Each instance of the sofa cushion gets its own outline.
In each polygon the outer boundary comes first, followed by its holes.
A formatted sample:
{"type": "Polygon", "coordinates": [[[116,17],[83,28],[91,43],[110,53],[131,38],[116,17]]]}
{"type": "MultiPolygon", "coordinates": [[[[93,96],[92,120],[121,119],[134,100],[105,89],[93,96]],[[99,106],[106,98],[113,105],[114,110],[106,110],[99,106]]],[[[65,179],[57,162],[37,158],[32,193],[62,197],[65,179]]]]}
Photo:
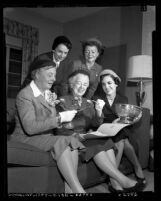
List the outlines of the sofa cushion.
{"type": "Polygon", "coordinates": [[[8,164],[12,164],[26,166],[56,166],[56,163],[52,158],[49,152],[46,152],[39,149],[31,145],[30,145],[23,143],[10,140],[8,140],[7,143],[7,156],[8,164]]]}

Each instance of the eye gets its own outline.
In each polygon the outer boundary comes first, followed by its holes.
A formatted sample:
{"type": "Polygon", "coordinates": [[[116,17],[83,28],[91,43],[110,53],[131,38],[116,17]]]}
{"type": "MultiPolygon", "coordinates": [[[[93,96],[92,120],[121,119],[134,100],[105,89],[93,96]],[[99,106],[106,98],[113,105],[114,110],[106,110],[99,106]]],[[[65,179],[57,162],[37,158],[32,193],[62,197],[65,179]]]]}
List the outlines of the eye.
{"type": "Polygon", "coordinates": [[[55,75],[53,73],[49,73],[48,75],[49,77],[53,77],[55,75]]]}

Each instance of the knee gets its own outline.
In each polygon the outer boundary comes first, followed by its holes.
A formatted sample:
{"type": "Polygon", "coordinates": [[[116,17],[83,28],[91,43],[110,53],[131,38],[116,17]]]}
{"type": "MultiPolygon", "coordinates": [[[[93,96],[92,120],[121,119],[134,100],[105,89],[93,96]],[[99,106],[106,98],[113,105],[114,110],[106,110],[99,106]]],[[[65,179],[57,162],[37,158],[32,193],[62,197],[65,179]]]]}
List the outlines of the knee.
{"type": "Polygon", "coordinates": [[[127,137],[124,141],[124,145],[125,147],[129,147],[133,148],[132,144],[131,144],[128,139],[127,137]]]}
{"type": "Polygon", "coordinates": [[[122,146],[124,145],[125,141],[125,139],[122,139],[116,143],[115,144],[117,147],[122,146]]]}

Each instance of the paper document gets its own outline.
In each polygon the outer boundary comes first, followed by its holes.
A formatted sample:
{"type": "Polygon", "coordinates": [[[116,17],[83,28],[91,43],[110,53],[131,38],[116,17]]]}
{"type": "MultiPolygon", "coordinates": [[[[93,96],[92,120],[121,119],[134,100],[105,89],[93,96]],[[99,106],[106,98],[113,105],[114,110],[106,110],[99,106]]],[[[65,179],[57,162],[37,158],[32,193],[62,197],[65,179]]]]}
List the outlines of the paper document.
{"type": "Polygon", "coordinates": [[[101,125],[97,130],[98,131],[94,131],[86,134],[81,134],[79,135],[86,139],[94,138],[105,137],[115,136],[121,129],[129,125],[130,124],[114,123],[105,123],[101,125]]]}

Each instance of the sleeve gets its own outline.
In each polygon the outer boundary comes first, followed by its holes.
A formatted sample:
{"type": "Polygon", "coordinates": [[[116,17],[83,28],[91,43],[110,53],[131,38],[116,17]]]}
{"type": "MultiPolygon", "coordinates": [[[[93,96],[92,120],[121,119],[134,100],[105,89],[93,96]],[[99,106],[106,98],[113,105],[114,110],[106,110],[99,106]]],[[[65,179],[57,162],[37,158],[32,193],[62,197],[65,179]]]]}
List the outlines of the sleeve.
{"type": "Polygon", "coordinates": [[[21,95],[17,96],[16,103],[16,105],[20,122],[25,132],[29,135],[31,135],[40,134],[44,132],[52,129],[58,126],[57,122],[56,111],[56,110],[53,111],[50,116],[41,116],[41,119],[38,119],[36,115],[37,115],[37,110],[36,112],[35,107],[31,98],[30,98],[24,94],[21,93],[21,95]]]}
{"type": "Polygon", "coordinates": [[[91,117],[91,125],[92,127],[96,127],[100,126],[103,122],[103,117],[104,117],[103,113],[101,117],[98,117],[95,109],[93,103],[90,104],[92,104],[91,107],[90,111],[91,117]]]}
{"type": "Polygon", "coordinates": [[[70,91],[69,86],[68,79],[69,75],[77,69],[76,64],[75,66],[75,61],[69,61],[65,67],[64,72],[65,72],[63,80],[61,84],[60,85],[60,90],[59,88],[60,93],[59,96],[64,96],[69,94],[69,89],[70,91]]]}

